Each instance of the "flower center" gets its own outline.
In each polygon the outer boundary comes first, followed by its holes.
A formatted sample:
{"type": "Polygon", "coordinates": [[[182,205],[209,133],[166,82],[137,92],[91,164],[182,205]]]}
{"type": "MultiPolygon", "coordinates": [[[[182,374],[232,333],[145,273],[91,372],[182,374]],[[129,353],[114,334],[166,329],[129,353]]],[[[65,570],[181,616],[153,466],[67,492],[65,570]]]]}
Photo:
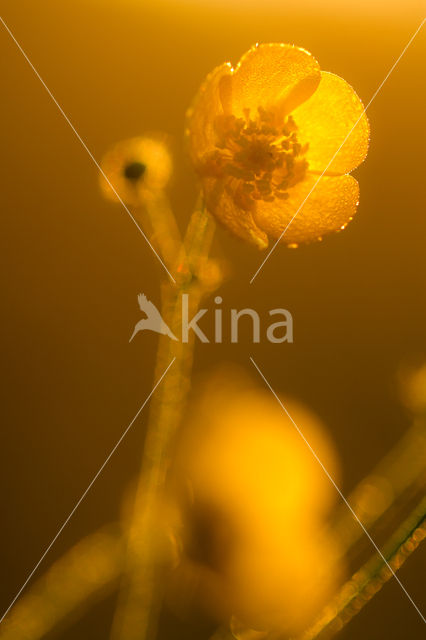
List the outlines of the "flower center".
{"type": "Polygon", "coordinates": [[[272,201],[276,198],[285,199],[289,197],[288,189],[304,178],[309,163],[303,157],[307,149],[307,145],[302,147],[297,138],[297,127],[291,115],[277,123],[275,113],[259,107],[256,119],[250,119],[250,110],[244,110],[244,118],[226,115],[217,118],[215,125],[217,136],[217,149],[209,155],[205,168],[208,173],[226,176],[240,180],[242,190],[250,199],[268,201],[272,201]]]}

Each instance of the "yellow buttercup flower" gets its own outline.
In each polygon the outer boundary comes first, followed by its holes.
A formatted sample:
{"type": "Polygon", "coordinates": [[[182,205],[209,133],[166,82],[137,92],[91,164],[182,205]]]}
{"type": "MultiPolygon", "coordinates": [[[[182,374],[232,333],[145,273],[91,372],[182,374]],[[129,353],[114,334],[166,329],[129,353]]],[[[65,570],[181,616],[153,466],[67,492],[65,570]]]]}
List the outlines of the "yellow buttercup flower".
{"type": "Polygon", "coordinates": [[[268,246],[268,237],[279,238],[325,169],[325,173],[283,236],[283,241],[290,244],[315,240],[330,232],[344,228],[355,214],[359,195],[358,183],[349,173],[363,161],[367,153],[369,137],[369,126],[361,101],[348,83],[334,74],[322,71],[314,57],[304,49],[286,44],[263,44],[252,47],[241,59],[234,69],[229,63],[219,66],[207,77],[187,115],[187,134],[191,158],[201,179],[207,209],[224,225],[238,236],[262,248],[268,246]],[[326,167],[343,142],[343,145],[329,167],[326,167]]]}

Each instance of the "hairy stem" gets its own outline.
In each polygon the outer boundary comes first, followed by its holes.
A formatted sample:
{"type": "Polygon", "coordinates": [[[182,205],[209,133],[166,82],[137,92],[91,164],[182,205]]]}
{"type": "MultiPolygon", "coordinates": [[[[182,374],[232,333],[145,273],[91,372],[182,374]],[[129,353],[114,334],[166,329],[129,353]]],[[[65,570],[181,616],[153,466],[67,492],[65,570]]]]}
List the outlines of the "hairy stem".
{"type": "MultiPolygon", "coordinates": [[[[130,528],[123,583],[111,636],[113,640],[151,640],[155,637],[157,620],[161,603],[161,569],[167,566],[170,552],[167,548],[167,535],[162,529],[158,516],[159,501],[169,465],[171,449],[182,415],[189,389],[193,355],[193,336],[186,343],[161,335],[157,355],[156,376],[160,376],[172,361],[172,366],[152,400],[141,468],[134,505],[133,521],[130,528]]],[[[213,221],[200,203],[191,218],[177,267],[177,284],[164,283],[162,293],[162,317],[178,339],[182,334],[182,293],[188,293],[189,318],[196,313],[204,293],[202,283],[198,278],[200,266],[207,258],[213,233],[213,221]]]]}
{"type": "MultiPolygon", "coordinates": [[[[375,555],[343,586],[338,595],[326,608],[318,621],[301,636],[299,640],[322,640],[333,636],[353,617],[363,608],[393,575],[388,566],[380,556],[375,555]]],[[[391,537],[383,549],[383,554],[393,572],[397,571],[426,536],[426,499],[424,499],[391,537]]]]}

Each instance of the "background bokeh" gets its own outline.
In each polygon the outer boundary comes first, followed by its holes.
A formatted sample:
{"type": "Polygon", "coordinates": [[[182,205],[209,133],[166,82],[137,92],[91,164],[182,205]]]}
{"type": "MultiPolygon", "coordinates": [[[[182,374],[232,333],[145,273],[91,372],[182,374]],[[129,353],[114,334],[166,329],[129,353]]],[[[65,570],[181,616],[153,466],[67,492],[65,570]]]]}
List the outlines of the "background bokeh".
{"type": "MultiPolygon", "coordinates": [[[[158,303],[161,270],[153,254],[120,206],[104,201],[99,194],[97,170],[4,28],[0,26],[0,115],[1,149],[0,161],[2,326],[1,441],[2,460],[1,601],[5,609],[152,387],[156,340],[152,334],[141,334],[130,346],[127,340],[139,316],[136,295],[141,291],[158,303]]],[[[426,227],[424,185],[424,119],[426,34],[423,29],[369,109],[372,137],[368,160],[354,173],[361,185],[360,211],[347,230],[318,244],[294,250],[278,248],[252,286],[248,283],[263,256],[218,230],[214,252],[228,260],[233,272],[220,291],[224,309],[254,307],[266,321],[269,308],[285,307],[294,314],[294,345],[251,344],[248,332],[235,344],[211,345],[197,346],[195,368],[198,374],[226,359],[250,368],[249,355],[253,355],[274,388],[306,402],[328,425],[343,462],[343,491],[348,492],[405,431],[410,419],[399,402],[396,375],[403,362],[426,358],[426,227]]],[[[367,102],[422,19],[422,2],[313,1],[171,0],[2,0],[0,13],[97,159],[115,141],[149,131],[165,130],[171,137],[176,169],[170,196],[183,229],[196,197],[196,183],[181,141],[185,109],[205,74],[224,59],[235,62],[254,42],[282,41],[300,45],[315,54],[322,68],[343,76],[367,102]]],[[[118,515],[123,492],[137,471],[147,412],[143,413],[41,566],[40,572],[78,539],[118,515]]],[[[394,580],[390,582],[340,636],[347,640],[363,637],[420,640],[424,632],[421,620],[394,580]]],[[[114,602],[110,599],[94,608],[71,628],[54,634],[56,638],[107,638],[114,602]]],[[[424,585],[426,558],[424,549],[417,552],[402,569],[400,578],[418,605],[425,608],[424,585]]],[[[204,638],[202,620],[191,628],[165,616],[162,632],[164,638],[204,638]]],[[[211,333],[212,313],[202,325],[211,333]]]]}

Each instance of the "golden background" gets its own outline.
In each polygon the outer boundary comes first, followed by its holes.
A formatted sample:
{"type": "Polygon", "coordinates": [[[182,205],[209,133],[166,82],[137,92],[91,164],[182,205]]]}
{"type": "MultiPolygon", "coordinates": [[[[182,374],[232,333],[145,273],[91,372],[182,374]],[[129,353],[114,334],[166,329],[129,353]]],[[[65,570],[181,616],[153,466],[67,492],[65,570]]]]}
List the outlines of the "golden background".
{"type": "MultiPolygon", "coordinates": [[[[1,558],[3,570],[1,601],[6,608],[152,387],[156,340],[152,334],[141,334],[130,346],[128,340],[139,313],[136,296],[141,291],[158,304],[161,267],[123,209],[101,199],[97,170],[4,28],[0,26],[1,234],[2,334],[2,494],[1,558]]],[[[230,345],[226,328],[224,344],[197,345],[195,369],[199,373],[226,359],[250,369],[249,356],[253,355],[274,388],[303,400],[326,421],[341,457],[345,494],[403,434],[410,420],[398,397],[397,373],[403,363],[426,358],[426,226],[424,184],[424,119],[426,34],[421,32],[368,110],[372,133],[369,156],[354,174],[361,186],[359,213],[345,232],[296,251],[278,247],[252,286],[248,282],[264,256],[218,229],[214,252],[229,260],[233,273],[218,293],[223,297],[223,309],[253,307],[267,323],[267,309],[287,307],[294,314],[294,345],[252,344],[248,331],[238,344],[230,345]]],[[[206,73],[225,60],[235,61],[255,42],[292,42],[314,53],[322,68],[346,78],[366,104],[422,19],[422,2],[280,2],[128,0],[2,1],[1,15],[97,159],[117,140],[160,129],[170,135],[176,166],[170,197],[183,229],[196,198],[196,181],[182,144],[184,112],[206,73]]],[[[147,414],[143,413],[41,566],[40,572],[78,539],[118,515],[123,491],[137,471],[147,414]]],[[[342,632],[341,639],[419,639],[424,636],[421,620],[394,580],[342,632]]],[[[88,639],[107,637],[113,613],[112,598],[91,610],[72,627],[51,637],[88,639]]],[[[421,549],[401,569],[400,579],[421,609],[424,604],[425,549],[421,549]]],[[[188,627],[165,615],[161,638],[206,638],[207,623],[201,619],[188,627]]],[[[201,324],[212,335],[212,312],[201,324]]]]}

